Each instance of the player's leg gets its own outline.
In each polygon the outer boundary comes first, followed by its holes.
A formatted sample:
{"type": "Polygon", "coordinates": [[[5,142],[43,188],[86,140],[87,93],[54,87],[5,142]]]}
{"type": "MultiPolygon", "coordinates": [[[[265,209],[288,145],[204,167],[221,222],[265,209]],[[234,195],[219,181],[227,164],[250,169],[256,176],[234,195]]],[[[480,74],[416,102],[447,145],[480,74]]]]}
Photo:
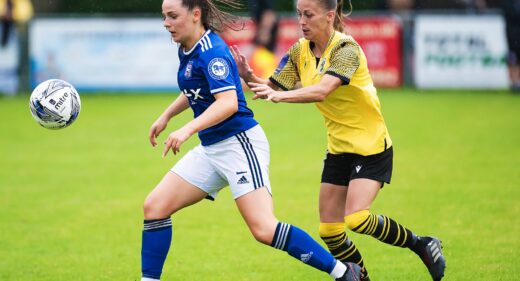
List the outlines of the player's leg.
{"type": "Polygon", "coordinates": [[[361,254],[353,242],[347,237],[346,230],[346,225],[344,220],[345,214],[345,207],[348,184],[350,180],[350,170],[347,168],[353,166],[354,154],[346,154],[336,155],[327,153],[324,163],[321,180],[319,203],[320,223],[319,232],[322,239],[326,244],[329,250],[335,258],[345,263],[355,263],[362,267],[364,275],[364,280],[370,280],[368,277],[368,272],[365,267],[361,254]]]}
{"type": "Polygon", "coordinates": [[[345,219],[348,228],[355,232],[370,235],[379,240],[385,243],[396,246],[409,248],[419,255],[423,260],[434,280],[440,280],[444,274],[445,261],[442,255],[440,242],[438,239],[430,237],[419,237],[411,231],[387,216],[371,214],[370,209],[372,203],[375,199],[383,183],[390,183],[392,170],[393,154],[393,149],[390,147],[383,152],[378,154],[367,156],[362,156],[358,155],[354,160],[354,164],[351,173],[345,208],[345,219]]]}
{"type": "Polygon", "coordinates": [[[347,191],[347,187],[343,186],[326,183],[322,183],[320,189],[319,203],[320,223],[319,231],[321,239],[325,242],[329,250],[335,258],[345,263],[356,263],[361,267],[364,275],[364,280],[370,280],[368,277],[368,272],[365,267],[361,254],[353,242],[347,237],[346,230],[346,225],[344,220],[345,214],[345,206],[347,191]]]}
{"type": "MultiPolygon", "coordinates": [[[[271,195],[269,177],[269,144],[261,126],[256,126],[251,129],[236,135],[235,137],[211,146],[207,148],[208,155],[212,155],[211,161],[226,178],[229,183],[230,188],[239,210],[255,238],[262,243],[269,245],[287,252],[292,256],[316,268],[326,272],[337,278],[347,274],[347,267],[334,259],[332,255],[324,249],[306,233],[297,227],[277,221],[273,213],[273,205],[271,195]]],[[[355,269],[351,266],[353,274],[347,276],[355,276],[355,269]]]]}
{"type": "Polygon", "coordinates": [[[236,203],[240,212],[256,240],[262,243],[286,252],[293,257],[313,267],[329,274],[334,278],[341,278],[345,273],[347,269],[345,265],[338,261],[328,252],[323,248],[304,231],[295,226],[278,221],[273,213],[273,207],[271,195],[266,188],[260,188],[243,195],[236,199],[236,203]]]}
{"type": "Polygon", "coordinates": [[[168,253],[171,242],[172,232],[172,224],[170,216],[181,209],[196,203],[210,195],[214,197],[219,189],[223,187],[226,183],[214,169],[210,164],[201,146],[199,146],[189,152],[181,159],[176,164],[165,176],[152,192],[147,197],[144,204],[144,230],[142,236],[142,268],[143,280],[159,280],[166,257],[168,253]]]}
{"type": "Polygon", "coordinates": [[[407,228],[388,217],[384,215],[378,215],[370,213],[370,207],[380,189],[382,183],[374,180],[366,179],[355,179],[350,182],[347,197],[345,213],[346,215],[345,220],[349,229],[358,233],[370,235],[378,240],[390,245],[409,248],[421,257],[434,280],[439,280],[444,276],[445,261],[442,255],[440,241],[432,237],[419,237],[407,228]]]}
{"type": "Polygon", "coordinates": [[[170,216],[177,211],[188,206],[200,201],[208,195],[198,188],[189,183],[173,172],[168,172],[161,181],[147,197],[144,204],[144,229],[142,233],[142,248],[141,255],[143,280],[159,280],[161,275],[163,266],[170,247],[172,235],[172,222],[170,216]]]}

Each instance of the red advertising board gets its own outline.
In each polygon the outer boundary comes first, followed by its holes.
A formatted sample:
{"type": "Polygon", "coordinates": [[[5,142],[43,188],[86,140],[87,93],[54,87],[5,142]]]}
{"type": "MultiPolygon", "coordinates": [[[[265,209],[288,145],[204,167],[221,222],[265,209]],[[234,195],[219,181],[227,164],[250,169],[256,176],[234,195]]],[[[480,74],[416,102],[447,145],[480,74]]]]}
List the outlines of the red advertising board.
{"type": "Polygon", "coordinates": [[[402,80],[402,63],[401,46],[402,26],[400,21],[393,17],[386,16],[384,17],[357,17],[351,20],[346,20],[346,33],[352,35],[361,46],[364,51],[368,61],[368,66],[375,85],[379,87],[397,87],[401,86],[402,80]]]}
{"type": "MultiPolygon", "coordinates": [[[[402,80],[402,67],[401,42],[402,26],[400,21],[394,17],[386,16],[378,17],[357,17],[345,20],[346,33],[352,35],[361,46],[365,52],[368,62],[369,69],[375,84],[378,87],[397,87],[401,86],[402,80]]],[[[254,70],[264,74],[272,72],[276,66],[273,66],[272,60],[279,60],[296,41],[303,36],[296,19],[290,17],[280,18],[277,43],[274,57],[270,57],[263,52],[259,52],[252,43],[255,30],[254,24],[249,21],[245,23],[245,29],[240,31],[226,31],[222,35],[228,44],[238,46],[250,61],[254,70]]]]}

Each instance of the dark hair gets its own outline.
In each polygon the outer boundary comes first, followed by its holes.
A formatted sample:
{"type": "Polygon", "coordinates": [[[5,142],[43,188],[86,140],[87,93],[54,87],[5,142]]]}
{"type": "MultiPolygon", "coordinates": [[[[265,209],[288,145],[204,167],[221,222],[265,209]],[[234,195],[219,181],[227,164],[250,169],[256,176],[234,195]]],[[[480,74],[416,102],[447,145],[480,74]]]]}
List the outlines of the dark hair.
{"type": "Polygon", "coordinates": [[[219,1],[211,0],[182,0],[182,5],[187,8],[191,11],[197,7],[201,9],[201,21],[205,28],[220,32],[226,27],[230,28],[234,30],[240,30],[244,27],[238,27],[237,20],[238,22],[239,17],[218,8],[222,5],[227,6],[227,8],[236,9],[242,8],[242,4],[241,4],[235,0],[217,0],[219,1]]]}
{"type": "Polygon", "coordinates": [[[343,22],[344,17],[349,15],[352,10],[352,4],[350,0],[348,0],[348,2],[350,7],[350,11],[346,16],[343,12],[344,0],[321,0],[318,2],[322,5],[321,6],[328,10],[335,10],[336,12],[336,16],[334,20],[334,29],[337,31],[343,32],[344,31],[343,22]]]}

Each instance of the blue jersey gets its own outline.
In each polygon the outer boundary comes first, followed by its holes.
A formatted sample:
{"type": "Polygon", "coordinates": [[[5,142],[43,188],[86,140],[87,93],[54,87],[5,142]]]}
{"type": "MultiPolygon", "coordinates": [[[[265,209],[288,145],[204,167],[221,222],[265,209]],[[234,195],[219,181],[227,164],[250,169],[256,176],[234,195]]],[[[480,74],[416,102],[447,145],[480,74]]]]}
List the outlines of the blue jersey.
{"type": "Polygon", "coordinates": [[[217,124],[198,133],[201,143],[205,146],[213,144],[228,138],[249,129],[258,124],[253,117],[253,113],[248,107],[244,96],[238,71],[233,57],[226,43],[215,33],[208,29],[191,50],[187,51],[179,47],[179,53],[180,65],[178,73],[178,80],[179,86],[183,94],[189,99],[189,103],[194,113],[194,119],[204,112],[215,100],[214,95],[223,92],[231,90],[235,90],[238,98],[238,111],[227,119],[217,124]]]}

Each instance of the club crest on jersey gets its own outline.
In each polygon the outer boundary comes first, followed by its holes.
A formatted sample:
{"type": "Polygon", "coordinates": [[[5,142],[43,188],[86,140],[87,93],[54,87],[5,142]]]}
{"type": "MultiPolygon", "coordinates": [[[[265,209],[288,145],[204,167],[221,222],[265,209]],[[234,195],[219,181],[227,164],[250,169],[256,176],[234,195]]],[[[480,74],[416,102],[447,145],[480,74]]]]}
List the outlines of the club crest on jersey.
{"type": "Polygon", "coordinates": [[[193,61],[189,61],[186,67],[185,74],[184,72],[184,77],[187,79],[191,78],[192,72],[193,61]]]}
{"type": "Polygon", "coordinates": [[[208,72],[213,79],[217,80],[221,80],[225,79],[229,75],[230,69],[227,63],[224,59],[220,58],[215,58],[210,61],[210,62],[208,66],[208,72]]]}
{"type": "Polygon", "coordinates": [[[319,70],[319,74],[321,75],[323,73],[325,64],[326,63],[326,59],[327,58],[323,57],[321,63],[320,61],[319,70]]]}

